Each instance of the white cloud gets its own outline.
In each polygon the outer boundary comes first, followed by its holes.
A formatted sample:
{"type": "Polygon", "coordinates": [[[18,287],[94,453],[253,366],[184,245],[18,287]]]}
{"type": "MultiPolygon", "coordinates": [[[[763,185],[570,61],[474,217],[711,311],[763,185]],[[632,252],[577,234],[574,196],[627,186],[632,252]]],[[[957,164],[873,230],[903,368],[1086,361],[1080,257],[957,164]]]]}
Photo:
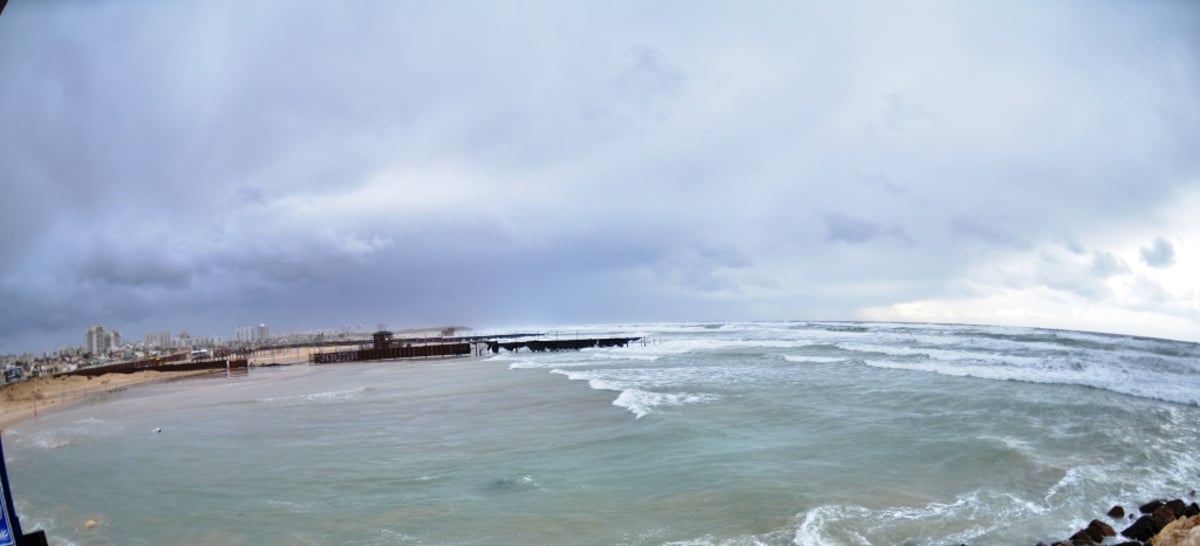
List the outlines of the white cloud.
{"type": "Polygon", "coordinates": [[[1200,341],[1200,291],[1195,282],[1200,276],[1200,218],[1191,213],[1200,208],[1200,187],[1181,192],[1171,203],[1146,216],[1143,222],[1118,222],[1078,238],[1082,247],[1098,249],[1086,255],[1054,243],[1041,243],[1031,251],[1012,251],[995,260],[980,263],[952,281],[949,289],[965,295],[936,297],[860,309],[857,316],[871,320],[962,322],[1093,330],[1200,341]],[[1148,248],[1138,245],[1149,233],[1171,233],[1180,252],[1171,254],[1174,267],[1163,269],[1161,260],[1145,259],[1148,248]]]}
{"type": "Polygon", "coordinates": [[[583,320],[611,318],[851,318],[859,308],[898,318],[925,316],[1142,329],[1153,316],[1188,319],[1198,306],[1197,229],[1200,120],[1197,6],[1184,3],[1146,5],[1009,3],[1002,8],[953,2],[901,6],[788,3],[750,7],[623,3],[457,8],[451,5],[299,5],[269,0],[244,7],[182,0],[175,2],[13,4],[0,20],[0,259],[0,341],[73,326],[56,299],[88,302],[75,321],[85,326],[131,308],[153,318],[202,298],[216,323],[247,309],[288,319],[396,312],[371,296],[401,281],[421,294],[451,294],[404,307],[412,321],[459,312],[496,321],[543,312],[583,320]],[[121,290],[90,290],[101,282],[121,290]]]}

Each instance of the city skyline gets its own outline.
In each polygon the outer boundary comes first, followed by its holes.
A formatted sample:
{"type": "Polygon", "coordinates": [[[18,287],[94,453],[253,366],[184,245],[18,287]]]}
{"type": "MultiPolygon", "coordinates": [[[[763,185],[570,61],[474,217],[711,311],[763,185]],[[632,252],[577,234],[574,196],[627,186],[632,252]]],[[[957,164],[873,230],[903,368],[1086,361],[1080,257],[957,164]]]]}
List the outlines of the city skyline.
{"type": "Polygon", "coordinates": [[[0,22],[0,352],[79,344],[80,332],[97,323],[129,331],[234,332],[238,325],[268,324],[282,332],[379,321],[400,328],[456,323],[481,328],[662,321],[863,320],[1020,325],[1200,341],[1200,173],[1200,4],[1191,2],[967,3],[792,3],[735,7],[723,3],[475,4],[180,2],[9,2],[0,22]]]}

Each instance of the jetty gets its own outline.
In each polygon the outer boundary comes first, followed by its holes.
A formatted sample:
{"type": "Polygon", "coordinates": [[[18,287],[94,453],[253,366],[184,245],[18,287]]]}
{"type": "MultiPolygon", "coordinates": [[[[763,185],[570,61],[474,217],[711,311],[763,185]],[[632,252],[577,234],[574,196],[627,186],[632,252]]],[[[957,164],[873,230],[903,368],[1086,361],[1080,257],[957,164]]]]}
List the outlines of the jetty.
{"type": "Polygon", "coordinates": [[[552,339],[518,339],[538,336],[542,334],[510,334],[491,336],[475,336],[436,338],[409,338],[395,339],[392,332],[380,331],[373,334],[370,346],[361,343],[358,348],[350,350],[337,350],[330,352],[315,352],[310,355],[310,362],[314,364],[327,364],[397,359],[457,357],[472,355],[480,356],[488,352],[497,354],[501,351],[518,352],[523,349],[533,352],[580,350],[588,348],[623,347],[643,338],[635,337],[552,339]]]}
{"type": "Polygon", "coordinates": [[[506,342],[494,341],[487,341],[488,350],[494,353],[499,353],[501,349],[511,352],[518,352],[523,348],[533,352],[580,350],[590,348],[626,347],[631,343],[642,339],[638,337],[616,337],[614,338],[561,339],[548,340],[533,340],[506,342]]]}

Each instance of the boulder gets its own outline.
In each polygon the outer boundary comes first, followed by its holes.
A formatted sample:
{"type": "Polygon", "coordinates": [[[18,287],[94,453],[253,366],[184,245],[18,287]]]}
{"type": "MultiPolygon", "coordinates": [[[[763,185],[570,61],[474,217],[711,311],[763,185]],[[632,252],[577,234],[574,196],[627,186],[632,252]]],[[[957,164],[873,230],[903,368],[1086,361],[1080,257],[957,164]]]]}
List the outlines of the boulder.
{"type": "Polygon", "coordinates": [[[1098,520],[1092,520],[1086,529],[1094,540],[1101,543],[1107,537],[1117,536],[1115,530],[1107,524],[1098,520]]]}
{"type": "Polygon", "coordinates": [[[1187,517],[1192,517],[1200,515],[1200,507],[1197,503],[1193,502],[1185,508],[1184,515],[1187,517]]]}
{"type": "Polygon", "coordinates": [[[1166,504],[1160,500],[1154,500],[1143,505],[1139,507],[1139,511],[1143,514],[1151,514],[1160,507],[1166,504]]]}
{"type": "Polygon", "coordinates": [[[1107,513],[1108,517],[1115,519],[1120,519],[1124,518],[1125,514],[1124,508],[1120,505],[1116,505],[1111,508],[1107,513]]]}
{"type": "Polygon", "coordinates": [[[1187,504],[1181,499],[1175,499],[1166,503],[1166,506],[1171,509],[1175,516],[1178,517],[1185,515],[1187,504]]]}
{"type": "Polygon", "coordinates": [[[1070,542],[1073,546],[1085,546],[1094,545],[1098,543],[1096,539],[1092,535],[1089,529],[1084,529],[1077,532],[1069,538],[1070,542]]]}
{"type": "Polygon", "coordinates": [[[1176,519],[1176,514],[1169,506],[1164,504],[1154,511],[1152,515],[1156,533],[1176,519]]]}
{"type": "Polygon", "coordinates": [[[1200,516],[1191,518],[1180,518],[1174,521],[1167,526],[1148,543],[1152,546],[1193,546],[1200,545],[1200,527],[1196,527],[1200,522],[1200,516]]]}
{"type": "Polygon", "coordinates": [[[1131,525],[1122,531],[1121,535],[1128,538],[1144,542],[1148,540],[1155,535],[1158,530],[1155,528],[1153,516],[1144,515],[1139,518],[1131,525]]]}

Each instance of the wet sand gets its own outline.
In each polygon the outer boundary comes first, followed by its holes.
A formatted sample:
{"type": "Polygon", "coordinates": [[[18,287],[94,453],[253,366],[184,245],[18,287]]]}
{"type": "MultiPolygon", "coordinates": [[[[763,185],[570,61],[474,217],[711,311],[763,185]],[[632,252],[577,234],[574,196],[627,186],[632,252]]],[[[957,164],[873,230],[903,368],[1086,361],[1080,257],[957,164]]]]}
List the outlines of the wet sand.
{"type": "Polygon", "coordinates": [[[170,372],[147,370],[129,374],[107,374],[92,378],[77,376],[42,377],[0,387],[0,429],[34,417],[41,412],[94,399],[137,385],[199,375],[212,374],[213,370],[170,372]]]}

